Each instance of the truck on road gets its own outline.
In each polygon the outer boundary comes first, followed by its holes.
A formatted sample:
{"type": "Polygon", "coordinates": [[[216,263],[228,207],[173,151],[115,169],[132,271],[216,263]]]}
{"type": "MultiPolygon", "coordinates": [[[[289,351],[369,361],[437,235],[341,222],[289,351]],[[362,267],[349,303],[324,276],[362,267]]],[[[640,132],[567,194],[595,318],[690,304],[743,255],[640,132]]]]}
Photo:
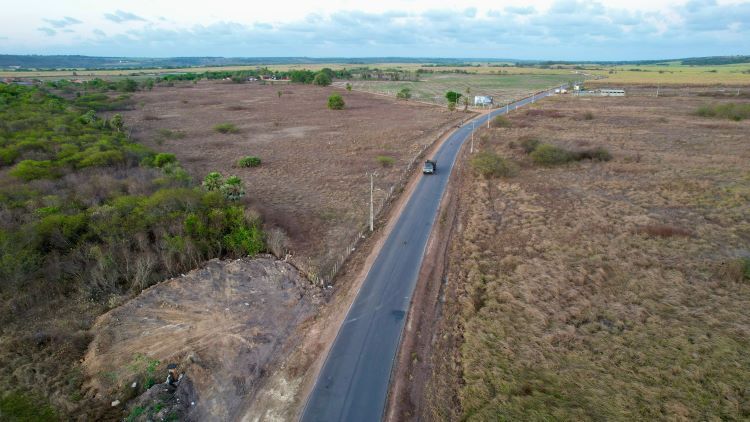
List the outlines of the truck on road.
{"type": "Polygon", "coordinates": [[[436,161],[432,160],[426,160],[423,167],[423,174],[432,174],[436,173],[437,169],[437,165],[436,161]]]}

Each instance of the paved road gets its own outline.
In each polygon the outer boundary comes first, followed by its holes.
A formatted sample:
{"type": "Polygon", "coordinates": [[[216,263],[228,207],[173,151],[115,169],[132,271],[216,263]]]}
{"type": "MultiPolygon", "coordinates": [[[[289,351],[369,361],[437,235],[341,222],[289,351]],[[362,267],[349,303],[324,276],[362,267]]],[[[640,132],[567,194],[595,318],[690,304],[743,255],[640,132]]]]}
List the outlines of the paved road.
{"type": "MultiPolygon", "coordinates": [[[[392,367],[399,344],[410,302],[430,234],[458,152],[463,142],[470,138],[473,124],[470,120],[453,133],[444,143],[434,157],[438,165],[438,172],[434,175],[425,176],[420,180],[367,276],[338,333],[304,409],[302,421],[380,421],[383,415],[392,367]]],[[[479,128],[488,119],[505,113],[506,109],[502,108],[474,119],[475,127],[479,128]]],[[[533,101],[531,97],[510,105],[510,111],[533,101]]],[[[536,95],[535,100],[548,96],[547,92],[536,95]]]]}

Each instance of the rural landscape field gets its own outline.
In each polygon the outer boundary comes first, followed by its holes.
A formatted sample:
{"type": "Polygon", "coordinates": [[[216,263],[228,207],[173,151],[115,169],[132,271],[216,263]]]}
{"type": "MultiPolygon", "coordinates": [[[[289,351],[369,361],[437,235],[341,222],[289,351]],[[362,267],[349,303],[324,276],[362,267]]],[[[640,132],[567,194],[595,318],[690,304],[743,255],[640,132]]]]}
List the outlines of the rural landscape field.
{"type": "Polygon", "coordinates": [[[461,181],[460,227],[450,246],[448,299],[442,329],[445,336],[431,357],[435,375],[423,409],[427,419],[500,420],[534,419],[545,420],[700,420],[717,416],[740,421],[750,415],[745,381],[750,363],[747,359],[750,260],[747,248],[750,231],[750,151],[747,147],[748,121],[702,114],[705,106],[750,108],[748,99],[692,98],[661,98],[636,96],[628,98],[552,98],[511,116],[497,128],[481,130],[479,151],[470,160],[475,170],[461,181]],[[577,162],[565,156],[568,151],[589,153],[593,158],[577,162]]]}
{"type": "Polygon", "coordinates": [[[0,421],[304,421],[750,421],[750,24],[749,0],[621,2],[542,0],[495,2],[476,0],[454,5],[422,1],[271,3],[145,1],[89,3],[43,0],[7,6],[0,16],[0,421]]]}

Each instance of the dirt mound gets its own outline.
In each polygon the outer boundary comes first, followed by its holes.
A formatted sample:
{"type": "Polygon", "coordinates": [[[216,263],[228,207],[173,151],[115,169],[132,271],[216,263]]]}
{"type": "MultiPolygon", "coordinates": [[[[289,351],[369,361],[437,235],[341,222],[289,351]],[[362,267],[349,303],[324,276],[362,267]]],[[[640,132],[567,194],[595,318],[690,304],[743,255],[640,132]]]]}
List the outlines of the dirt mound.
{"type": "Polygon", "coordinates": [[[127,303],[99,317],[92,331],[94,335],[83,364],[88,394],[108,403],[118,400],[123,404],[153,385],[156,374],[165,374],[166,364],[177,363],[192,381],[199,400],[190,416],[202,421],[207,416],[224,420],[236,419],[239,404],[244,401],[252,401],[256,391],[263,384],[266,374],[278,363],[277,358],[296,344],[298,337],[295,333],[314,313],[320,299],[320,293],[289,264],[269,257],[229,261],[211,260],[205,267],[149,288],[127,303]]]}

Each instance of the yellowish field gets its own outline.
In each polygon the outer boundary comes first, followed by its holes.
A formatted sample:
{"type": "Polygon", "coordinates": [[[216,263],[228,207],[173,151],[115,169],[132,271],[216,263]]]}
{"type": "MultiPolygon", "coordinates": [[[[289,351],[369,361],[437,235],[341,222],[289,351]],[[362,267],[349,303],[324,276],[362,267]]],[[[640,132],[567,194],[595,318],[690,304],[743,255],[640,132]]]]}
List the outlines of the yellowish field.
{"type": "MultiPolygon", "coordinates": [[[[480,66],[448,66],[432,67],[427,63],[409,63],[329,64],[292,64],[263,66],[272,70],[279,71],[298,69],[307,69],[315,71],[324,68],[336,69],[365,67],[383,69],[395,69],[405,71],[415,71],[421,68],[441,72],[464,71],[470,73],[483,75],[492,74],[519,75],[551,75],[569,72],[583,76],[595,76],[605,78],[590,83],[597,86],[602,85],[650,84],[657,85],[726,85],[737,86],[750,85],[750,63],[713,66],[686,66],[675,63],[664,65],[623,65],[619,66],[587,65],[581,67],[570,65],[555,66],[551,68],[519,67],[514,66],[502,67],[497,63],[470,63],[480,66]]],[[[169,73],[220,71],[233,71],[254,70],[262,66],[246,65],[240,66],[196,67],[145,69],[103,70],[75,70],[31,71],[0,71],[0,78],[10,77],[51,79],[79,77],[83,78],[102,77],[151,77],[169,73]]]]}
{"type": "Polygon", "coordinates": [[[592,74],[607,78],[597,81],[593,81],[589,84],[600,85],[625,84],[650,84],[673,85],[712,85],[716,84],[729,85],[750,85],[750,64],[735,64],[731,65],[711,66],[686,66],[680,65],[658,66],[654,65],[640,66],[628,65],[624,66],[606,67],[589,72],[592,74]]]}

